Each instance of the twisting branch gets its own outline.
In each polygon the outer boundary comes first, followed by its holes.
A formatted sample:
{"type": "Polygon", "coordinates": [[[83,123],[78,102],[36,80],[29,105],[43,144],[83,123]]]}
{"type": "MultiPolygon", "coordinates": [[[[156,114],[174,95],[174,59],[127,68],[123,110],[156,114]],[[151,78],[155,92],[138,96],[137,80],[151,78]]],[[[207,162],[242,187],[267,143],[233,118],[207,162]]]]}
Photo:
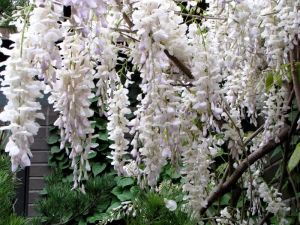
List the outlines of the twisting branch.
{"type": "MultiPolygon", "coordinates": [[[[168,50],[166,49],[165,48],[164,52],[169,59],[190,79],[194,79],[194,77],[191,72],[190,69],[175,56],[170,54],[168,50]]],[[[134,23],[132,22],[127,14],[123,12],[122,15],[124,20],[127,24],[130,32],[135,32],[131,30],[133,29],[134,23]]],[[[119,9],[122,13],[122,6],[119,0],[116,0],[117,5],[118,3],[119,9]]]]}
{"type": "MultiPolygon", "coordinates": [[[[300,113],[298,113],[291,126],[291,129],[289,130],[287,138],[285,142],[284,149],[284,154],[282,162],[282,172],[279,183],[278,191],[281,192],[282,192],[284,181],[286,178],[286,173],[287,173],[289,180],[292,186],[293,190],[295,190],[294,185],[289,172],[287,169],[288,156],[290,145],[291,138],[294,130],[295,130],[297,126],[297,122],[299,118],[300,114],[300,113]]],[[[262,219],[259,223],[259,225],[262,225],[271,217],[272,213],[268,212],[262,219]]],[[[296,197],[297,205],[298,208],[299,206],[299,201],[296,197]]],[[[294,192],[297,193],[297,192],[298,191],[294,192]]],[[[293,95],[292,93],[291,95],[293,95]]]]}
{"type": "Polygon", "coordinates": [[[246,159],[242,161],[231,176],[223,183],[220,183],[216,188],[208,197],[206,200],[207,204],[206,207],[201,208],[200,210],[200,214],[204,214],[209,207],[213,204],[213,202],[223,195],[229,191],[231,186],[235,184],[243,174],[248,168],[250,166],[258,160],[260,159],[273,150],[287,138],[289,133],[290,128],[291,127],[287,126],[283,128],[282,128],[278,136],[279,140],[279,142],[275,142],[274,138],[271,140],[266,144],[258,150],[249,155],[248,160],[246,159]]]}

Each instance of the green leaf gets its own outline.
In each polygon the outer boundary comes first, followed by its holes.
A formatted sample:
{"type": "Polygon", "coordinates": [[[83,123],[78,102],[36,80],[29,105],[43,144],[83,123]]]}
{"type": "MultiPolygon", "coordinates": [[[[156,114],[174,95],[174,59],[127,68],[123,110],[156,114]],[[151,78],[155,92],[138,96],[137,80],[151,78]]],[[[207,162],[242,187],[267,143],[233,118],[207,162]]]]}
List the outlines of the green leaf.
{"type": "Polygon", "coordinates": [[[97,154],[98,153],[94,151],[90,151],[88,154],[88,157],[86,158],[90,159],[94,158],[97,154]]]}
{"type": "Polygon", "coordinates": [[[113,202],[107,210],[107,212],[111,211],[111,210],[116,208],[121,205],[121,202],[117,201],[118,202],[113,202]]]}
{"type": "Polygon", "coordinates": [[[290,112],[288,116],[289,121],[291,121],[291,122],[296,118],[298,114],[298,110],[294,110],[290,112]]]}
{"type": "Polygon", "coordinates": [[[300,143],[298,143],[290,159],[289,160],[288,165],[288,169],[290,172],[299,164],[300,158],[300,143]]]}
{"type": "Polygon", "coordinates": [[[64,159],[65,157],[64,153],[63,155],[62,153],[61,155],[54,158],[59,161],[60,161],[64,159]]]}
{"type": "Polygon", "coordinates": [[[63,182],[69,183],[73,182],[73,175],[72,174],[62,179],[63,182]]]}
{"type": "Polygon", "coordinates": [[[166,169],[166,174],[168,175],[173,179],[181,178],[179,177],[181,176],[179,172],[177,172],[173,166],[170,166],[170,167],[166,169]]]}
{"type": "Polygon", "coordinates": [[[59,129],[57,128],[59,127],[54,126],[51,126],[47,129],[51,132],[59,129]]]}
{"type": "Polygon", "coordinates": [[[52,146],[50,151],[51,151],[52,154],[60,152],[60,148],[57,146],[52,146]]]}
{"type": "Polygon", "coordinates": [[[87,225],[87,222],[82,219],[81,219],[78,224],[79,225],[87,225]]]}
{"type": "Polygon", "coordinates": [[[122,202],[124,201],[131,200],[133,196],[131,192],[129,191],[131,190],[125,190],[122,188],[118,186],[117,186],[110,192],[112,193],[122,202]]]}
{"type": "Polygon", "coordinates": [[[297,135],[292,135],[290,144],[292,145],[296,145],[299,141],[299,136],[297,135]]]}
{"type": "Polygon", "coordinates": [[[265,81],[265,85],[267,92],[270,90],[274,82],[273,74],[272,73],[268,73],[265,81]]]}
{"type": "Polygon", "coordinates": [[[134,184],[134,179],[130,177],[125,177],[117,181],[117,185],[123,187],[124,187],[134,184]]]}
{"type": "Polygon", "coordinates": [[[109,207],[111,202],[110,203],[110,199],[106,199],[102,201],[101,202],[100,204],[96,206],[97,212],[102,212],[106,211],[108,207],[109,207]]]}
{"type": "Polygon", "coordinates": [[[100,221],[105,217],[103,216],[107,214],[104,213],[96,213],[92,216],[90,216],[87,218],[87,222],[90,223],[94,224],[98,221],[100,221]]]}
{"type": "Polygon", "coordinates": [[[229,203],[230,198],[231,198],[229,193],[226,194],[222,196],[220,201],[220,205],[228,205],[229,203]]]}
{"type": "Polygon", "coordinates": [[[107,121],[105,119],[101,118],[95,118],[96,124],[95,126],[100,130],[106,130],[107,125],[107,121]]]}
{"type": "Polygon", "coordinates": [[[59,136],[55,134],[51,135],[50,135],[47,141],[47,143],[51,145],[57,143],[59,140],[59,136]]]}
{"type": "Polygon", "coordinates": [[[219,176],[223,174],[225,171],[228,165],[228,163],[226,162],[221,164],[220,164],[216,170],[216,172],[219,176]]]}
{"type": "Polygon", "coordinates": [[[272,156],[271,154],[271,158],[273,158],[277,156],[278,156],[279,152],[280,154],[282,150],[282,146],[280,145],[278,145],[273,151],[272,156]]]}
{"type": "Polygon", "coordinates": [[[97,102],[99,97],[97,96],[94,97],[89,99],[89,100],[91,103],[96,102],[97,102]]]}
{"type": "Polygon", "coordinates": [[[113,194],[116,196],[120,194],[121,194],[123,189],[121,187],[117,186],[113,188],[111,192],[113,194]]]}
{"type": "Polygon", "coordinates": [[[104,163],[96,163],[92,165],[92,171],[94,175],[95,176],[96,176],[102,172],[103,172],[106,167],[106,164],[104,163]]]}
{"type": "Polygon", "coordinates": [[[47,195],[48,193],[48,191],[44,188],[43,190],[38,193],[41,195],[47,195]]]}
{"type": "Polygon", "coordinates": [[[130,192],[131,192],[133,196],[136,196],[140,190],[141,189],[137,186],[133,186],[130,188],[130,192]]]}
{"type": "Polygon", "coordinates": [[[132,199],[132,197],[133,197],[131,192],[128,190],[126,191],[125,191],[117,196],[118,199],[123,202],[123,201],[127,201],[132,199]]]}
{"type": "Polygon", "coordinates": [[[98,138],[101,140],[106,141],[108,140],[108,133],[106,132],[102,132],[104,133],[100,133],[98,138]]]}
{"type": "Polygon", "coordinates": [[[277,73],[275,76],[275,80],[278,86],[281,87],[282,87],[283,83],[282,77],[280,73],[277,73]]]}

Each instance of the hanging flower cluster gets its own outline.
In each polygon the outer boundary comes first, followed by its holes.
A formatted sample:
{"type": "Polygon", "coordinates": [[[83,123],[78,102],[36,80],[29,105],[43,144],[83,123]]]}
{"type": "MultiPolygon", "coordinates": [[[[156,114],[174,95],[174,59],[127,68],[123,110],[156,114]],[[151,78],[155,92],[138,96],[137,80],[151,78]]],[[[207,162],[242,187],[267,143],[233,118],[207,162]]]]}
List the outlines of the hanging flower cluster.
{"type": "Polygon", "coordinates": [[[180,140],[178,139],[180,122],[177,116],[177,111],[180,105],[180,98],[175,96],[180,93],[180,89],[172,86],[172,82],[178,78],[174,77],[182,74],[173,75],[165,72],[170,69],[171,63],[166,54],[177,55],[184,61],[187,59],[186,55],[189,48],[187,42],[181,41],[187,38],[183,35],[183,31],[186,30],[186,26],[182,24],[182,18],[174,13],[179,9],[173,1],[166,1],[162,2],[156,0],[146,1],[138,2],[132,6],[136,8],[132,16],[134,26],[131,28],[137,30],[136,38],[141,41],[134,44],[131,54],[133,58],[133,63],[140,67],[142,80],[141,88],[145,96],[141,101],[136,112],[134,113],[136,117],[129,123],[132,125],[131,134],[134,135],[133,144],[133,155],[138,156],[138,160],[145,164],[144,173],[150,186],[155,186],[162,168],[167,163],[166,159],[176,157],[180,140]],[[138,139],[141,143],[141,148],[137,149],[138,139]],[[182,52],[179,54],[177,46],[181,47],[182,52]]]}
{"type": "Polygon", "coordinates": [[[87,175],[85,172],[90,170],[90,166],[87,160],[88,154],[92,147],[96,147],[92,142],[92,136],[94,131],[91,126],[89,119],[93,114],[93,112],[89,107],[91,103],[90,101],[94,96],[91,91],[94,87],[93,78],[93,69],[85,41],[79,34],[73,34],[75,35],[65,37],[65,40],[60,45],[63,58],[62,63],[62,68],[57,71],[57,80],[49,98],[49,102],[54,104],[54,110],[60,113],[59,118],[53,123],[61,129],[61,149],[68,148],[65,143],[71,143],[71,148],[70,157],[72,160],[72,166],[74,169],[74,176],[75,186],[80,179],[83,174],[87,179],[87,175]],[[77,156],[80,156],[79,167],[77,163],[77,156]],[[78,175],[77,168],[79,168],[79,173],[78,175]]]}
{"type": "Polygon", "coordinates": [[[37,4],[35,8],[30,12],[31,6],[28,11],[24,11],[26,18],[19,17],[15,24],[20,32],[11,36],[11,40],[15,42],[13,49],[6,52],[10,57],[5,63],[7,66],[4,73],[5,79],[2,83],[2,90],[9,102],[1,114],[1,120],[10,123],[8,126],[0,128],[10,130],[12,134],[9,139],[6,149],[12,160],[12,170],[15,171],[19,166],[24,167],[30,165],[29,157],[31,157],[30,146],[33,142],[33,136],[37,134],[39,126],[35,119],[44,119],[44,116],[39,112],[41,106],[37,99],[42,97],[41,91],[46,87],[36,78],[40,78],[46,82],[51,82],[55,81],[55,75],[54,66],[59,65],[60,58],[58,50],[55,46],[55,42],[59,40],[62,36],[57,23],[60,14],[52,10],[52,4],[42,5],[37,4]],[[30,25],[25,33],[28,22],[30,25]],[[32,15],[28,21],[29,12],[32,15]]]}
{"type": "Polygon", "coordinates": [[[15,48],[9,51],[10,58],[6,62],[6,70],[4,73],[5,79],[2,83],[2,91],[7,98],[8,102],[0,116],[1,120],[10,124],[1,128],[3,130],[10,130],[11,135],[5,149],[9,154],[11,158],[12,170],[16,171],[19,166],[24,167],[30,165],[30,158],[32,155],[30,150],[30,146],[34,140],[33,136],[37,134],[40,125],[36,121],[36,119],[44,119],[44,115],[38,111],[41,110],[41,106],[37,99],[42,97],[41,91],[43,86],[41,82],[35,79],[35,76],[38,72],[38,70],[34,69],[28,60],[33,53],[30,48],[28,48],[27,39],[22,43],[21,38],[17,35],[13,35],[12,39],[15,43],[15,48]],[[22,47],[22,54],[20,50],[22,47]]]}
{"type": "MultiPolygon", "coordinates": [[[[208,8],[203,15],[187,15],[181,11],[180,4],[185,1],[187,11],[197,9],[198,1],[150,0],[123,1],[113,0],[63,0],[39,0],[32,3],[25,13],[20,13],[16,22],[19,32],[13,35],[14,48],[7,53],[11,57],[4,63],[7,65],[1,89],[8,99],[8,104],[0,115],[1,120],[10,124],[1,128],[10,130],[11,134],[6,149],[11,157],[13,169],[30,165],[30,145],[38,130],[36,119],[43,119],[37,99],[42,97],[42,91],[50,93],[49,101],[60,115],[54,124],[61,129],[61,148],[67,148],[74,170],[74,186],[87,177],[90,167],[87,157],[91,149],[97,147],[92,142],[94,132],[90,118],[93,114],[90,105],[94,89],[98,98],[99,112],[108,118],[109,139],[113,141],[111,159],[115,169],[121,174],[138,177],[140,183],[155,187],[159,179],[162,167],[171,161],[182,175],[186,204],[196,218],[211,202],[207,200],[220,180],[212,171],[211,166],[221,150],[225,151],[234,162],[233,167],[238,168],[252,154],[274,139],[276,143],[281,141],[278,136],[285,123],[286,113],[290,107],[288,99],[291,94],[288,85],[292,80],[287,71],[300,40],[300,0],[294,0],[237,0],[233,1],[207,0],[208,8]],[[129,95],[133,71],[140,75],[142,93],[137,96],[138,103],[135,109],[130,107],[129,95]],[[242,124],[246,119],[255,127],[261,126],[264,131],[253,140],[246,142],[242,124]],[[133,65],[133,70],[121,75],[116,69],[119,63],[127,60],[133,65]],[[63,17],[63,6],[71,6],[71,17],[63,17]],[[127,116],[132,113],[132,120],[127,116]],[[259,121],[264,121],[262,127],[259,121]]],[[[271,213],[279,213],[283,217],[286,210],[278,192],[268,188],[254,169],[249,169],[243,177],[251,189],[258,188],[260,194],[254,196],[268,205],[266,210],[271,213]]],[[[230,220],[230,214],[225,207],[216,223],[225,224],[230,220]]],[[[258,214],[253,207],[248,213],[258,214]]],[[[240,219],[239,212],[235,219],[240,219]]]]}
{"type": "Polygon", "coordinates": [[[109,139],[115,142],[110,146],[115,151],[112,154],[112,163],[114,167],[120,174],[124,174],[123,165],[124,167],[124,159],[125,159],[124,155],[129,154],[126,151],[128,147],[129,141],[125,139],[125,134],[129,132],[127,125],[129,121],[125,116],[130,114],[131,112],[128,107],[130,103],[127,96],[128,90],[121,85],[114,93],[111,99],[108,100],[109,105],[108,118],[109,122],[107,128],[109,132],[109,139]]]}

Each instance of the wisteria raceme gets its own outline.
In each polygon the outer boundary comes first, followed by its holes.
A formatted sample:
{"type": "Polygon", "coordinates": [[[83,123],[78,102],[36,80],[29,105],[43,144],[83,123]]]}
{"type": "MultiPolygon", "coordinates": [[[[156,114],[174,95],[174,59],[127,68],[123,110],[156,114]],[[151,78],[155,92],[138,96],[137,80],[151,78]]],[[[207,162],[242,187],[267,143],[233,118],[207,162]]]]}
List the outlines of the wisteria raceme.
{"type": "MultiPolygon", "coordinates": [[[[36,119],[43,119],[37,99],[42,97],[41,91],[50,92],[49,102],[53,104],[59,116],[55,123],[61,130],[61,149],[71,145],[69,154],[74,170],[74,186],[87,177],[90,166],[87,160],[90,149],[97,147],[92,141],[94,133],[91,119],[93,112],[89,107],[95,91],[101,116],[108,116],[108,125],[112,164],[119,174],[138,177],[138,182],[142,185],[146,183],[153,188],[157,185],[163,167],[170,161],[183,177],[182,187],[187,201],[186,206],[194,217],[199,218],[202,211],[210,204],[207,198],[221,180],[219,174],[214,173],[215,159],[223,154],[234,161],[232,167],[238,168],[250,154],[257,152],[271,141],[280,142],[278,137],[287,120],[287,113],[290,109],[289,100],[293,79],[293,55],[299,62],[300,16],[300,0],[236,0],[232,1],[216,0],[207,0],[208,7],[204,13],[198,10],[199,1],[151,0],[63,0],[32,0],[27,10],[19,12],[14,23],[19,32],[10,37],[15,42],[14,48],[6,52],[10,57],[5,63],[6,67],[1,89],[9,101],[0,116],[8,125],[0,129],[12,131],[5,149],[11,157],[13,170],[30,165],[30,145],[39,128],[36,119]],[[137,96],[137,106],[132,107],[129,96],[130,86],[134,81],[130,74],[138,75],[141,80],[139,84],[142,93],[137,96]],[[242,125],[246,121],[256,128],[262,127],[264,131],[246,143],[247,132],[242,125]],[[71,17],[63,17],[63,6],[71,6],[71,17]],[[117,69],[122,63],[122,71],[117,69]],[[128,119],[130,113],[133,117],[128,119]]],[[[284,225],[284,215],[287,210],[278,191],[267,186],[260,176],[264,160],[260,161],[244,172],[243,179],[248,188],[247,197],[252,204],[246,216],[256,216],[246,221],[240,211],[222,208],[220,218],[215,221],[219,224],[233,223],[231,219],[238,220],[243,224],[258,224],[263,211],[258,210],[262,202],[267,205],[265,210],[273,214],[278,214],[284,225]],[[251,193],[256,188],[259,192],[251,193]]],[[[166,200],[172,211],[174,205],[166,200]]],[[[222,170],[225,179],[228,174],[222,170]]]]}
{"type": "Polygon", "coordinates": [[[133,141],[134,148],[133,152],[139,152],[138,157],[145,165],[144,173],[147,177],[148,184],[152,186],[156,185],[161,169],[166,163],[168,158],[174,161],[178,158],[180,141],[175,139],[179,134],[180,121],[177,116],[177,111],[180,105],[180,98],[175,96],[182,91],[171,84],[183,75],[179,73],[178,69],[173,69],[165,51],[169,51],[169,54],[178,56],[184,62],[188,62],[188,53],[189,47],[187,43],[187,39],[183,34],[187,28],[182,22],[182,18],[174,13],[179,9],[171,0],[163,2],[155,0],[149,1],[140,1],[132,6],[138,8],[133,14],[133,29],[138,30],[137,37],[142,41],[134,44],[132,54],[133,62],[141,67],[141,73],[142,81],[141,88],[145,96],[141,101],[137,111],[135,112],[136,118],[131,121],[132,128],[131,133],[136,135],[133,141]],[[138,138],[144,145],[138,151],[135,147],[138,138]],[[167,74],[165,71],[169,69],[174,70],[175,75],[167,74]],[[179,54],[178,47],[182,48],[179,54]]]}
{"type": "Polygon", "coordinates": [[[72,160],[72,166],[74,169],[74,185],[76,186],[81,179],[82,176],[87,177],[86,171],[90,171],[90,166],[87,160],[87,158],[91,148],[96,147],[92,142],[92,135],[94,131],[91,126],[91,121],[88,119],[93,115],[93,111],[89,108],[90,104],[90,99],[94,97],[91,90],[94,86],[93,79],[93,69],[90,60],[89,53],[86,48],[86,43],[84,38],[79,34],[74,34],[74,36],[65,37],[64,43],[60,44],[62,54],[66,57],[62,60],[62,68],[57,71],[57,80],[54,87],[53,86],[52,94],[49,98],[49,102],[53,103],[54,110],[59,112],[59,118],[53,123],[61,129],[61,148],[67,148],[65,143],[71,143],[71,148],[70,157],[72,160]],[[77,157],[81,158],[77,166],[77,157]]]}
{"type": "Polygon", "coordinates": [[[124,88],[120,83],[119,88],[115,91],[112,97],[108,101],[109,105],[108,118],[109,122],[107,126],[109,133],[109,139],[115,142],[110,146],[114,150],[111,157],[112,159],[112,164],[117,171],[121,174],[124,174],[123,167],[125,164],[125,157],[128,153],[126,151],[128,147],[129,141],[125,139],[125,134],[129,132],[127,125],[129,121],[125,116],[130,114],[131,110],[128,107],[130,103],[127,96],[128,90],[124,88]]]}
{"type": "Polygon", "coordinates": [[[61,39],[62,39],[62,31],[57,21],[63,16],[62,11],[57,12],[53,9],[54,5],[49,2],[41,4],[34,8],[28,22],[30,25],[28,28],[27,34],[30,35],[30,47],[34,50],[34,54],[32,54],[30,59],[31,63],[34,67],[38,69],[39,73],[38,74],[39,78],[44,80],[48,84],[52,87],[52,83],[56,82],[56,69],[61,67],[61,59],[58,48],[55,43],[61,39]]]}
{"type": "Polygon", "coordinates": [[[182,139],[182,143],[190,143],[181,145],[181,150],[183,158],[183,166],[182,173],[187,182],[183,185],[183,189],[187,194],[186,198],[188,199],[189,206],[193,211],[195,217],[197,216],[200,209],[206,206],[207,188],[212,177],[209,170],[212,159],[217,152],[217,146],[222,143],[209,134],[210,130],[214,130],[217,133],[221,131],[217,121],[221,119],[222,110],[221,106],[220,89],[218,83],[220,79],[218,68],[216,66],[218,58],[214,57],[213,53],[206,43],[203,43],[203,36],[199,33],[200,29],[196,24],[189,25],[189,41],[193,48],[192,69],[192,73],[195,79],[191,88],[183,91],[182,95],[183,101],[183,106],[180,112],[181,130],[180,136],[182,139]],[[200,137],[206,136],[205,139],[200,137]]]}
{"type": "MultiPolygon", "coordinates": [[[[29,155],[31,158],[30,146],[33,142],[33,136],[37,134],[39,127],[35,120],[44,118],[42,114],[38,112],[41,108],[40,103],[36,102],[37,98],[41,98],[42,94],[39,92],[43,90],[43,85],[41,81],[36,80],[36,75],[47,83],[55,82],[55,73],[54,66],[58,67],[60,60],[58,49],[55,46],[55,42],[62,37],[57,22],[60,15],[52,10],[50,4],[40,6],[38,5],[33,9],[29,22],[31,25],[26,33],[23,37],[22,33],[16,34],[11,38],[15,43],[14,49],[9,53],[10,57],[6,63],[7,67],[5,74],[5,80],[2,84],[2,90],[9,102],[1,116],[1,120],[10,122],[9,128],[12,132],[6,149],[10,154],[12,158],[12,165],[14,172],[20,164],[21,167],[30,165],[29,155]]],[[[20,19],[16,22],[20,24],[26,24],[28,21],[20,19]]],[[[18,26],[21,32],[25,32],[24,27],[18,26]]],[[[4,127],[1,129],[8,129],[4,127]]]]}
{"type": "Polygon", "coordinates": [[[267,60],[269,66],[276,68],[278,71],[283,63],[287,63],[288,59],[288,54],[291,49],[298,45],[297,41],[299,33],[300,22],[299,15],[300,17],[299,7],[300,1],[281,0],[276,4],[272,3],[268,4],[261,14],[266,14],[273,11],[278,11],[278,13],[263,17],[262,23],[265,28],[261,35],[266,39],[265,43],[267,60]]]}
{"type": "Polygon", "coordinates": [[[5,80],[1,84],[1,90],[7,98],[8,102],[3,111],[0,115],[0,119],[5,122],[9,122],[8,126],[1,127],[1,130],[10,130],[11,134],[4,151],[8,152],[11,158],[12,166],[12,170],[16,171],[19,166],[23,168],[30,165],[30,159],[28,158],[32,156],[30,149],[30,146],[34,140],[33,136],[37,134],[39,128],[39,124],[35,120],[44,118],[43,114],[38,111],[41,110],[41,106],[37,99],[43,97],[41,92],[43,85],[43,83],[35,79],[35,75],[38,74],[38,70],[34,69],[28,60],[34,52],[28,46],[28,38],[22,44],[20,34],[14,34],[11,38],[15,43],[13,49],[7,53],[11,56],[6,62],[6,71],[4,71],[5,80]]]}
{"type": "Polygon", "coordinates": [[[95,37],[93,39],[95,40],[91,46],[93,53],[93,57],[98,56],[98,65],[96,65],[96,72],[93,78],[98,80],[96,84],[97,88],[96,96],[99,96],[98,102],[99,110],[100,114],[106,114],[106,110],[105,107],[107,104],[108,99],[113,97],[113,93],[115,89],[116,83],[120,81],[115,68],[117,64],[118,54],[118,48],[112,43],[116,43],[118,35],[114,32],[112,32],[109,28],[101,27],[98,31],[94,32],[95,37]]]}
{"type": "Polygon", "coordinates": [[[75,25],[75,24],[80,28],[84,35],[88,35],[90,31],[89,25],[94,16],[96,16],[98,20],[98,21],[102,23],[102,26],[106,26],[105,13],[106,15],[107,9],[107,0],[91,0],[87,1],[83,0],[63,0],[63,5],[72,7],[71,8],[71,23],[75,25]]]}
{"type": "MultiPolygon", "coordinates": [[[[285,218],[285,216],[290,209],[290,208],[286,206],[283,202],[282,198],[281,193],[279,193],[277,189],[273,187],[269,187],[265,182],[260,176],[260,171],[259,167],[263,167],[258,165],[254,165],[250,168],[253,172],[252,177],[251,187],[248,181],[249,179],[246,178],[247,182],[245,180],[244,185],[246,189],[247,187],[247,198],[252,199],[253,199],[251,208],[251,212],[254,216],[256,214],[260,214],[263,212],[258,212],[260,208],[261,202],[262,201],[266,203],[267,205],[266,210],[276,215],[280,220],[280,224],[288,224],[288,222],[285,218]]],[[[255,222],[258,223],[259,221],[255,222]]]]}

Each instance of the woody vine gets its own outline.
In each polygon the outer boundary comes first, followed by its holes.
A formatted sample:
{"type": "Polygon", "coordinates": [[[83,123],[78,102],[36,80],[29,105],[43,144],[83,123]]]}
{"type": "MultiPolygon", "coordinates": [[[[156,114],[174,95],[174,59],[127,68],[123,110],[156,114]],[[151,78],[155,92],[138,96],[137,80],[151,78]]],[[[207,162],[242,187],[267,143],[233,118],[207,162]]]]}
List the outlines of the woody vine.
{"type": "MultiPolygon", "coordinates": [[[[14,14],[14,24],[19,31],[10,37],[15,43],[13,49],[4,52],[11,57],[7,60],[1,89],[9,101],[0,115],[1,120],[9,124],[1,130],[9,130],[11,134],[5,150],[10,154],[13,172],[19,167],[30,166],[30,147],[39,128],[36,119],[43,119],[38,101],[44,94],[50,94],[48,100],[59,114],[55,124],[60,129],[61,149],[66,149],[72,163],[74,188],[83,188],[82,180],[88,179],[90,169],[89,156],[97,146],[93,140],[96,136],[93,129],[91,99],[98,97],[99,114],[107,116],[111,153],[112,165],[119,174],[137,177],[139,185],[155,188],[163,166],[170,161],[183,177],[182,189],[188,202],[184,208],[200,221],[204,214],[210,216],[209,208],[222,196],[238,186],[244,191],[248,209],[242,209],[225,207],[216,213],[222,216],[215,221],[220,224],[232,224],[238,220],[243,224],[263,224],[270,215],[276,215],[280,224],[288,224],[286,217],[291,208],[281,199],[282,182],[277,186],[267,185],[263,178],[263,171],[266,161],[266,156],[279,146],[283,146],[282,180],[294,170],[300,160],[298,142],[291,144],[291,139],[297,137],[300,121],[298,115],[289,120],[291,113],[299,111],[300,103],[299,73],[300,1],[290,0],[269,1],[249,0],[209,0],[207,9],[198,8],[200,1],[146,0],[92,0],[88,1],[72,0],[57,1],[53,0],[36,0],[14,14]],[[139,85],[143,92],[137,96],[138,106],[130,107],[127,88],[135,82],[130,77],[135,71],[139,72],[142,81],[139,85]],[[115,67],[119,61],[131,60],[133,71],[128,70],[121,77],[115,67]],[[221,155],[226,156],[223,171],[217,173],[214,169],[221,155]],[[70,17],[64,17],[63,6],[69,6],[72,12],[70,17]],[[254,128],[251,132],[245,130],[245,120],[254,128]],[[98,90],[94,96],[92,89],[98,90]]],[[[295,194],[297,189],[291,180],[295,194]]]]}

